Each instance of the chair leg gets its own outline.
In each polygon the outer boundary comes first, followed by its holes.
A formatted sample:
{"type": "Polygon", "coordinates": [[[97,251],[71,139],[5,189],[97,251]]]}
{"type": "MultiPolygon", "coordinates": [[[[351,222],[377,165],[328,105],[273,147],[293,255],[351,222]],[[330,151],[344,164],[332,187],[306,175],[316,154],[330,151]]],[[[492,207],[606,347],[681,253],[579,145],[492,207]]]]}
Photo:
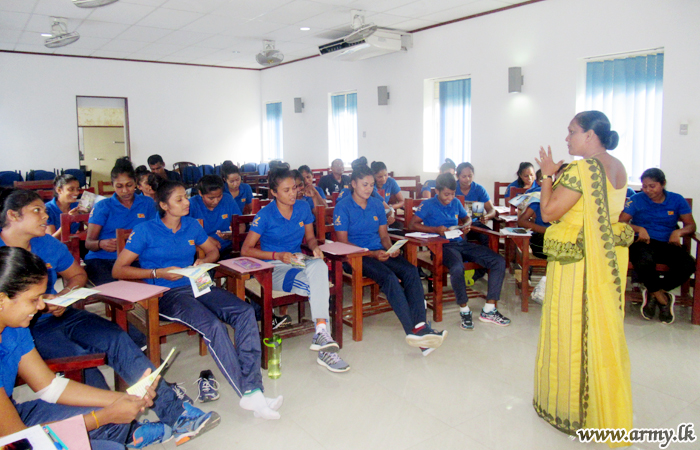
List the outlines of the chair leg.
{"type": "Polygon", "coordinates": [[[149,307],[147,310],[147,321],[146,325],[147,329],[148,352],[148,356],[152,363],[157,367],[161,364],[161,358],[160,343],[159,328],[160,324],[158,312],[158,300],[156,297],[155,302],[152,302],[153,299],[149,299],[149,307]]]}
{"type": "Polygon", "coordinates": [[[208,352],[208,347],[206,342],[202,336],[200,334],[199,339],[199,352],[200,356],[206,356],[208,352]]]}

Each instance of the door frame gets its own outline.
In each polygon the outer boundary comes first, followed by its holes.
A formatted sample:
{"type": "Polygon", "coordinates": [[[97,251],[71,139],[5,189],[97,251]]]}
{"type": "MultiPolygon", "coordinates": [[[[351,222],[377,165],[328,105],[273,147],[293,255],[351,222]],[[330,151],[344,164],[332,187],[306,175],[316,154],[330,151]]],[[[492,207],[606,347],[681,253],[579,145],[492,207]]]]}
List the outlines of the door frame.
{"type": "MultiPolygon", "coordinates": [[[[94,98],[117,99],[124,100],[124,108],[125,148],[127,157],[131,158],[130,143],[130,128],[129,124],[128,101],[128,97],[101,96],[82,95],[76,95],[76,131],[78,135],[78,142],[80,142],[80,129],[78,113],[78,100],[81,98],[94,98]]],[[[78,144],[78,167],[81,167],[80,160],[80,147],[78,144]]]]}

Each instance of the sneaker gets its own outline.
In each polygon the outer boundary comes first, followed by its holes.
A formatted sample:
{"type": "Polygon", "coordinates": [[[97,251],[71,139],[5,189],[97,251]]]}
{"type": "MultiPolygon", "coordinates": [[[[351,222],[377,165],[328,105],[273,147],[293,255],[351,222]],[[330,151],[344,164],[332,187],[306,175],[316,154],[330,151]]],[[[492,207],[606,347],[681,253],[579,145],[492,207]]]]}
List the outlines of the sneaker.
{"type": "Polygon", "coordinates": [[[332,352],[331,353],[339,351],[339,347],[336,341],[333,340],[330,334],[326,330],[322,330],[314,335],[312,339],[312,343],[309,350],[313,351],[332,352]]]}
{"type": "Polygon", "coordinates": [[[153,422],[145,421],[133,432],[133,441],[126,446],[129,448],[143,448],[153,444],[163,443],[169,441],[173,436],[171,427],[161,422],[153,422]]]}
{"type": "Polygon", "coordinates": [[[652,295],[649,300],[648,291],[646,288],[642,288],[642,295],[643,299],[642,304],[640,309],[642,317],[647,320],[651,320],[655,316],[657,304],[656,300],[652,295]]]}
{"type": "Polygon", "coordinates": [[[406,336],[406,341],[411,347],[426,348],[437,348],[441,346],[447,334],[447,329],[439,332],[431,329],[431,328],[428,324],[424,324],[420,329],[414,331],[406,336]]]}
{"type": "Polygon", "coordinates": [[[345,372],[349,370],[350,366],[339,357],[337,353],[331,352],[326,352],[320,351],[318,354],[317,363],[322,366],[326,367],[329,371],[337,373],[345,372]]]}
{"type": "Polygon", "coordinates": [[[483,322],[492,323],[499,326],[507,326],[510,324],[510,320],[504,316],[496,309],[495,309],[490,312],[486,313],[482,310],[478,319],[483,322]]]}
{"type": "Polygon", "coordinates": [[[179,400],[186,400],[186,390],[184,387],[184,383],[176,383],[178,384],[174,384],[170,385],[179,400]]]}
{"type": "Polygon", "coordinates": [[[291,316],[287,315],[279,316],[273,314],[273,318],[272,322],[273,330],[277,330],[276,329],[290,326],[292,321],[291,316]]]}
{"type": "Polygon", "coordinates": [[[670,293],[666,293],[667,298],[668,296],[668,301],[667,305],[659,305],[659,311],[660,309],[659,317],[660,321],[665,324],[672,324],[675,320],[674,309],[675,299],[675,295],[670,293]]]}
{"type": "Polygon", "coordinates": [[[461,328],[467,330],[473,330],[474,327],[472,317],[472,311],[468,311],[470,312],[460,312],[461,322],[461,328]]]}
{"type": "Polygon", "coordinates": [[[183,402],[185,410],[178,418],[173,428],[173,432],[178,446],[183,444],[194,438],[215,427],[219,424],[220,420],[219,414],[213,411],[206,413],[193,406],[188,402],[183,402]]]}
{"type": "Polygon", "coordinates": [[[435,350],[435,348],[420,348],[421,351],[423,356],[427,356],[435,350]]]}
{"type": "Polygon", "coordinates": [[[199,378],[196,382],[199,390],[198,401],[204,403],[217,400],[220,396],[218,392],[219,386],[218,382],[215,378],[211,370],[202,370],[199,378]]]}

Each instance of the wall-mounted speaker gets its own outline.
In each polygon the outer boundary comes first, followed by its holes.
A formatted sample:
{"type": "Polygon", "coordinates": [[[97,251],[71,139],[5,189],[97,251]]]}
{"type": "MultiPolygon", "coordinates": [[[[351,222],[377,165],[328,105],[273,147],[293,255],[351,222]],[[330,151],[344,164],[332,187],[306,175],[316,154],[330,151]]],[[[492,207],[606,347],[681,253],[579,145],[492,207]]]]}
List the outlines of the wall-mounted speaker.
{"type": "Polygon", "coordinates": [[[378,105],[388,105],[388,103],[390,96],[388,89],[388,86],[378,86],[378,105]]]}
{"type": "Polygon", "coordinates": [[[508,70],[508,92],[511,93],[518,92],[522,92],[522,87],[524,78],[522,75],[522,71],[521,67],[510,67],[508,70]]]}
{"type": "Polygon", "coordinates": [[[294,112],[297,113],[301,113],[303,112],[304,104],[302,100],[302,98],[294,98],[294,112]]]}

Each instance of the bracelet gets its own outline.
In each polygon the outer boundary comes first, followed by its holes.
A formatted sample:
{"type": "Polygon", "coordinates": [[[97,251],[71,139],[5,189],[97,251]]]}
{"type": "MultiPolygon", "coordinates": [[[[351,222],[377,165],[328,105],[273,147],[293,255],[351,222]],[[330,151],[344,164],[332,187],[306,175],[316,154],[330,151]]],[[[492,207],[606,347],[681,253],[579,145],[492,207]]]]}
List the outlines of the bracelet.
{"type": "Polygon", "coordinates": [[[152,269],[151,274],[153,279],[156,279],[157,277],[157,269],[152,269]]]}
{"type": "Polygon", "coordinates": [[[276,252],[273,251],[272,254],[272,259],[275,260],[275,256],[276,252]]]}
{"type": "Polygon", "coordinates": [[[96,428],[99,428],[100,426],[100,425],[94,410],[90,412],[92,413],[91,414],[94,419],[96,424],[96,428]]]}

